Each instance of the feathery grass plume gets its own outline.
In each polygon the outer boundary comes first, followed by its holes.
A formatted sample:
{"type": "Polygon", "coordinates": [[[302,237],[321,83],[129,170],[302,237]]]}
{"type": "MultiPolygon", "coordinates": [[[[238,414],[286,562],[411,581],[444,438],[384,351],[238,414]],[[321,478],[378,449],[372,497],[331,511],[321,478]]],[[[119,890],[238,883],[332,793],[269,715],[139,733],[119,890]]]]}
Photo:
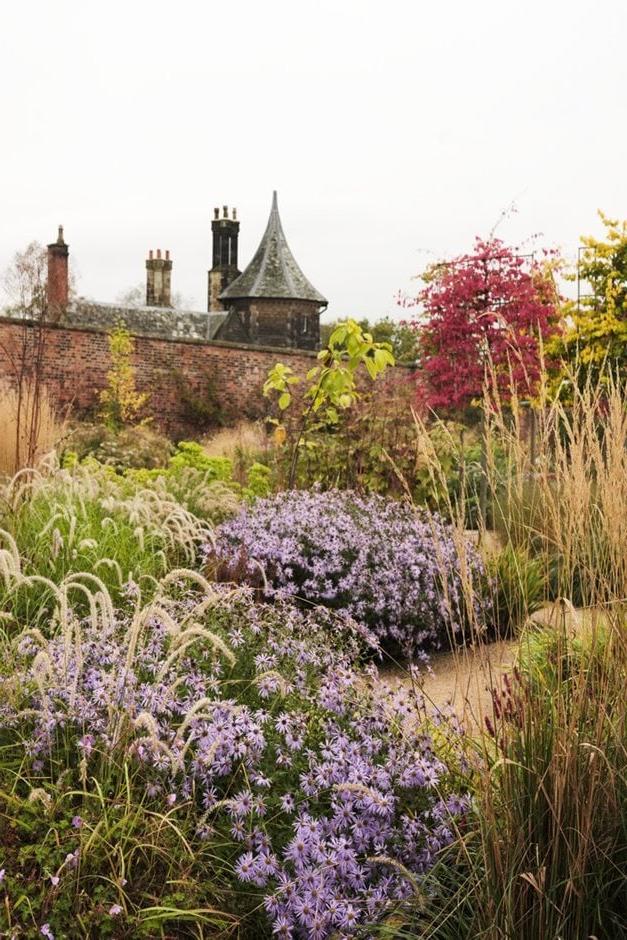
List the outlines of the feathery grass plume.
{"type": "Polygon", "coordinates": [[[538,401],[524,406],[514,399],[510,409],[486,392],[487,497],[505,552],[515,552],[516,565],[506,564],[513,591],[518,578],[517,621],[523,625],[516,667],[494,687],[484,735],[477,738],[472,761],[475,776],[475,812],[431,876],[432,903],[415,915],[407,934],[442,940],[472,935],[508,937],[513,940],[618,936],[624,932],[624,872],[627,867],[627,715],[624,705],[627,664],[627,418],[625,389],[609,374],[599,383],[571,378],[572,402],[550,400],[542,390],[538,401]],[[542,571],[542,594],[529,590],[524,558],[542,571]],[[506,454],[505,469],[494,458],[498,448],[506,454]],[[529,620],[540,601],[550,605],[529,620]]]}
{"type": "Polygon", "coordinates": [[[199,623],[193,622],[175,636],[172,642],[172,647],[179,655],[183,646],[189,646],[188,640],[193,642],[197,639],[203,639],[207,640],[214,650],[220,652],[231,666],[235,665],[236,660],[235,656],[227,644],[218,634],[211,631],[199,623]]]}
{"type": "Polygon", "coordinates": [[[36,390],[33,383],[23,383],[21,391],[10,388],[5,382],[0,387],[0,425],[3,431],[0,441],[0,475],[11,475],[22,468],[23,463],[38,463],[55,448],[66,432],[66,423],[59,418],[46,387],[36,390]]]}

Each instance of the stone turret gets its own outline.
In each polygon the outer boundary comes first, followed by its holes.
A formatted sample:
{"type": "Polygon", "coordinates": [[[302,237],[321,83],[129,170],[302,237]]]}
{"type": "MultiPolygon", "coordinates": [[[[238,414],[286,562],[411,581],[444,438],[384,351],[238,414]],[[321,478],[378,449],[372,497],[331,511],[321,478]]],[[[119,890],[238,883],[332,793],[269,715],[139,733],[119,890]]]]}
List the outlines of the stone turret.
{"type": "Polygon", "coordinates": [[[230,314],[228,321],[221,333],[221,338],[258,344],[308,349],[318,349],[320,340],[319,320],[321,311],[328,303],[305,276],[296,261],[288,245],[279,216],[277,195],[274,191],[269,220],[261,242],[250,264],[220,295],[220,301],[230,314]]]}

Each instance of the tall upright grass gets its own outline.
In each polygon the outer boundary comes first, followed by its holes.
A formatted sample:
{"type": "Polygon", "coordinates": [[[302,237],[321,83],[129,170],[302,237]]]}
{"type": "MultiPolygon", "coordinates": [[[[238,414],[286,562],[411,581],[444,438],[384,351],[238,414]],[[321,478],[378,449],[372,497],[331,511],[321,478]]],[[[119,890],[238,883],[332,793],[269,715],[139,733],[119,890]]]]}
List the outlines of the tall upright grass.
{"type": "Polygon", "coordinates": [[[535,411],[535,448],[533,453],[525,410],[514,400],[508,413],[496,401],[488,409],[487,458],[489,488],[493,496],[495,521],[504,538],[520,548],[541,556],[546,561],[554,596],[565,596],[581,607],[622,600],[627,597],[627,413],[624,388],[609,374],[595,385],[588,381],[581,390],[573,379],[574,394],[571,405],[545,399],[535,411]],[[497,444],[505,448],[509,459],[509,472],[499,475],[495,473],[494,451],[497,444]]]}
{"type": "Polygon", "coordinates": [[[45,387],[36,391],[32,385],[24,383],[21,395],[14,389],[7,385],[0,385],[0,476],[11,476],[25,466],[30,466],[54,449],[65,433],[65,422],[59,418],[45,387]]]}
{"type": "MultiPolygon", "coordinates": [[[[413,924],[409,934],[448,940],[463,937],[501,938],[505,940],[579,940],[627,935],[625,876],[627,869],[627,711],[624,703],[627,672],[627,420],[625,390],[609,376],[602,383],[576,388],[571,405],[543,400],[537,411],[534,448],[523,409],[515,399],[507,409],[487,397],[486,444],[487,487],[504,550],[520,553],[522,585],[525,556],[546,573],[545,602],[558,598],[543,627],[528,623],[522,632],[517,668],[501,682],[494,679],[493,707],[483,732],[476,736],[470,757],[474,768],[476,801],[474,822],[463,832],[435,875],[440,902],[428,905],[413,924]],[[497,474],[494,456],[497,446],[507,453],[507,472],[497,474]]],[[[463,506],[450,506],[459,521],[464,519],[463,506]]],[[[433,473],[440,472],[433,454],[433,473]]]]}

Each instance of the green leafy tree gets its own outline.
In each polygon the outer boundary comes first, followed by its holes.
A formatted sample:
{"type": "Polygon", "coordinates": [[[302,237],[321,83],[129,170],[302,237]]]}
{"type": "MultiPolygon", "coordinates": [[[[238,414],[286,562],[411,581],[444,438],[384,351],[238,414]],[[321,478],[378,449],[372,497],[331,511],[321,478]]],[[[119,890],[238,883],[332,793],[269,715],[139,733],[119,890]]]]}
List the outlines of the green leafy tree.
{"type": "Polygon", "coordinates": [[[627,376],[627,219],[621,222],[609,218],[601,212],[599,214],[605,228],[605,239],[585,236],[581,238],[582,248],[578,273],[581,293],[578,301],[571,300],[565,304],[564,313],[567,327],[555,350],[563,359],[580,364],[582,377],[595,376],[606,366],[618,370],[622,378],[627,376]]]}
{"type": "MultiPolygon", "coordinates": [[[[390,365],[394,365],[395,361],[389,344],[375,341],[370,333],[364,331],[355,320],[347,320],[336,327],[329,338],[327,347],[318,353],[319,364],[307,372],[306,380],[310,383],[304,394],[291,456],[288,486],[293,486],[296,475],[299,448],[315,446],[313,435],[321,429],[338,426],[341,412],[351,407],[359,399],[358,373],[364,369],[373,381],[390,365]]],[[[301,381],[301,377],[295,374],[291,368],[278,362],[269,373],[264,386],[264,396],[276,395],[279,410],[284,413],[294,404],[293,390],[301,381]]],[[[285,426],[277,421],[277,440],[284,440],[286,435],[285,426]]]]}
{"type": "MultiPolygon", "coordinates": [[[[394,320],[388,316],[371,324],[367,317],[356,321],[363,332],[370,333],[375,342],[390,344],[396,363],[407,363],[414,362],[417,357],[417,340],[415,330],[407,323],[394,320]]],[[[326,345],[331,335],[338,325],[338,320],[325,324],[321,324],[320,329],[322,346],[326,345]]]]}

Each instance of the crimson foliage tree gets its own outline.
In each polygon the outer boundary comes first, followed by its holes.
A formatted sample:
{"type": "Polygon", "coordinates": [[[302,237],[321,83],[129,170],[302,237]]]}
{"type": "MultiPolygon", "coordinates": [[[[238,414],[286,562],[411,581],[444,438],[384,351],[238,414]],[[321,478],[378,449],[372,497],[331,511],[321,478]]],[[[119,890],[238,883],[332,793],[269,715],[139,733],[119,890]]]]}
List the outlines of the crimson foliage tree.
{"type": "Polygon", "coordinates": [[[482,240],[477,238],[473,251],[449,262],[432,265],[423,277],[426,286],[413,303],[421,306],[421,313],[412,321],[418,335],[427,404],[438,409],[462,410],[481,396],[487,373],[495,378],[500,395],[508,401],[513,384],[520,396],[532,396],[536,390],[541,370],[541,336],[545,341],[557,328],[556,304],[557,296],[551,274],[550,254],[544,252],[542,262],[518,253],[498,239],[482,240]]]}

